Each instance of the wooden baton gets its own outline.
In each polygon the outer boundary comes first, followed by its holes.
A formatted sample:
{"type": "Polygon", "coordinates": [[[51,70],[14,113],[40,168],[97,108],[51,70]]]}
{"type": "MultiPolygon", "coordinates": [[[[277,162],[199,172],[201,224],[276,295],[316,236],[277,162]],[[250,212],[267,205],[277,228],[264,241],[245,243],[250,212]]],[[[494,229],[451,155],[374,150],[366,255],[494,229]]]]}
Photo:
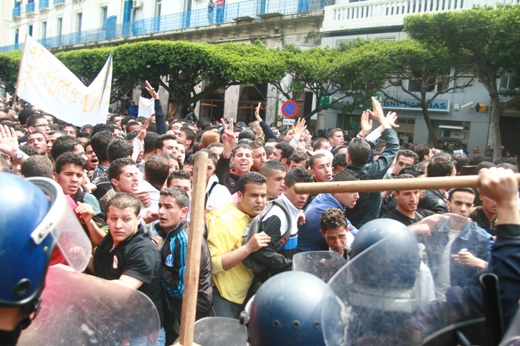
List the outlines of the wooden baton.
{"type": "MultiPolygon", "coordinates": [[[[424,190],[441,188],[444,189],[468,187],[480,187],[479,176],[475,175],[471,176],[457,176],[441,177],[423,178],[407,179],[363,180],[335,182],[327,182],[299,183],[295,184],[295,192],[301,194],[333,193],[350,192],[364,192],[387,191],[413,190],[420,189],[424,190]]],[[[515,174],[515,175],[520,184],[520,174],[515,174]]]]}
{"type": "Polygon", "coordinates": [[[182,309],[180,329],[180,344],[186,346],[194,344],[194,327],[196,316],[196,309],[198,292],[202,238],[202,231],[205,203],[206,177],[206,171],[208,154],[200,151],[195,154],[193,178],[193,188],[191,206],[191,213],[188,234],[188,246],[186,268],[186,272],[184,280],[185,289],[184,289],[182,309]]]}

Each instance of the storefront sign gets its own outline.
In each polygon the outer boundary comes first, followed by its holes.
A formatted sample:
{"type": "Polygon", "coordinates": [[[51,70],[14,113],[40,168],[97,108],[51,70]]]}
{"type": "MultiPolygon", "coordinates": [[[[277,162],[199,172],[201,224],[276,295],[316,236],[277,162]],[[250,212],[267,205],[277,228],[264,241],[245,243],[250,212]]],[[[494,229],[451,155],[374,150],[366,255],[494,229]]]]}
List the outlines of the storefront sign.
{"type": "MultiPolygon", "coordinates": [[[[434,112],[444,112],[449,113],[450,100],[437,100],[437,99],[428,104],[428,110],[434,112]]],[[[421,106],[411,107],[403,103],[386,99],[382,104],[383,109],[396,109],[403,110],[401,109],[417,110],[421,110],[421,106]]],[[[413,104],[417,103],[417,100],[413,99],[404,99],[403,101],[413,104]]]]}

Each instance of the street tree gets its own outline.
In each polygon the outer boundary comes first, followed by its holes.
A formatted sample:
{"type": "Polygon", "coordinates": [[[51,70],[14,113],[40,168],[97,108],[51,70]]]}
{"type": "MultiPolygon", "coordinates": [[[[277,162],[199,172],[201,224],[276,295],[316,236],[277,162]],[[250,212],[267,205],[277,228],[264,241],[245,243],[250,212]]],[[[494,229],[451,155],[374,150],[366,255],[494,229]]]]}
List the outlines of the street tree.
{"type": "Polygon", "coordinates": [[[286,46],[282,52],[281,57],[285,63],[287,77],[283,79],[274,79],[270,81],[286,99],[297,99],[304,92],[312,92],[316,100],[315,107],[308,113],[303,116],[308,120],[313,115],[335,104],[340,104],[345,108],[354,109],[368,100],[376,88],[372,88],[372,83],[367,81],[366,76],[363,69],[355,64],[364,58],[357,57],[353,51],[354,46],[346,45],[340,49],[332,48],[315,48],[305,51],[293,46],[286,46]]]}
{"type": "Polygon", "coordinates": [[[497,5],[497,8],[489,7],[476,8],[471,10],[446,12],[405,17],[404,22],[404,30],[414,39],[429,45],[444,46],[456,63],[462,65],[466,64],[471,65],[474,74],[490,95],[491,102],[491,123],[490,136],[494,159],[501,156],[500,116],[504,110],[520,103],[520,96],[513,89],[501,90],[499,80],[507,75],[518,76],[520,65],[520,20],[520,5],[497,5]]]}
{"type": "Polygon", "coordinates": [[[380,63],[388,65],[382,68],[387,72],[385,87],[380,90],[384,97],[410,107],[419,107],[426,123],[432,144],[437,143],[437,137],[431,121],[429,106],[438,96],[458,90],[462,90],[473,84],[473,77],[468,77],[468,65],[454,65],[453,60],[446,49],[440,46],[423,44],[417,41],[406,39],[397,41],[379,41],[372,44],[377,44],[387,50],[384,60],[380,63]],[[395,93],[396,89],[404,93],[405,97],[400,97],[395,93]]]}

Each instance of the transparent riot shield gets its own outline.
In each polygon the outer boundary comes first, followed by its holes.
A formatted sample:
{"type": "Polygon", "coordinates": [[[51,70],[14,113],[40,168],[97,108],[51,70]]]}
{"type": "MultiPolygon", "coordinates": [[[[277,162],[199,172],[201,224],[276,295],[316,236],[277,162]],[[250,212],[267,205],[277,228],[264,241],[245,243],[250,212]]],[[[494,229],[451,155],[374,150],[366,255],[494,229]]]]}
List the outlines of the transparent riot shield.
{"type": "Polygon", "coordinates": [[[520,346],[520,309],[519,309],[516,314],[514,318],[511,322],[509,327],[500,343],[500,346],[520,346]]]}
{"type": "Polygon", "coordinates": [[[200,345],[209,346],[218,346],[222,345],[237,346],[243,346],[247,345],[247,328],[236,319],[221,317],[207,317],[195,322],[194,342],[200,345]]]}
{"type": "Polygon", "coordinates": [[[438,232],[443,232],[446,227],[450,229],[462,229],[468,220],[458,215],[435,215],[410,228],[414,231],[403,229],[375,242],[349,261],[328,283],[336,295],[337,302],[329,301],[329,305],[324,305],[322,316],[324,336],[327,345],[418,345],[422,344],[435,345],[445,345],[461,343],[460,334],[465,335],[470,343],[485,344],[485,330],[482,317],[475,314],[471,306],[471,299],[465,299],[466,295],[481,291],[476,279],[469,293],[467,287],[449,286],[446,291],[452,299],[447,301],[436,300],[434,282],[435,277],[423,260],[429,255],[424,253],[430,247],[418,244],[415,234],[429,237],[438,232]],[[341,308],[341,318],[337,318],[337,313],[328,313],[341,308]]]}
{"type": "Polygon", "coordinates": [[[46,284],[43,291],[41,309],[29,328],[23,331],[19,341],[19,345],[130,345],[134,344],[155,345],[160,327],[159,315],[152,301],[146,296],[140,292],[96,277],[71,271],[58,266],[50,267],[46,279],[46,284]]]}
{"type": "Polygon", "coordinates": [[[316,276],[327,283],[347,262],[343,257],[343,256],[335,252],[329,251],[310,251],[308,252],[304,252],[298,253],[293,256],[293,270],[306,272],[316,276]]]}

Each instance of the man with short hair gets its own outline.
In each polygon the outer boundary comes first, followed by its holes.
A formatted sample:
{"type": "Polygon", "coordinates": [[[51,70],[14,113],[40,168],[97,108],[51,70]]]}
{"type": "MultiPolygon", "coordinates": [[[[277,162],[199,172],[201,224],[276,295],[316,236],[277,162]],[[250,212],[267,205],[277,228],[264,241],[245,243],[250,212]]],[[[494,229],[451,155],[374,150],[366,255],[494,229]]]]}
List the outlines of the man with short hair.
{"type": "Polygon", "coordinates": [[[309,170],[313,177],[315,182],[328,182],[332,181],[332,170],[331,163],[326,154],[319,153],[312,156],[309,161],[309,170]]]}
{"type": "Polygon", "coordinates": [[[228,150],[225,142],[225,148],[223,153],[217,163],[217,168],[216,173],[219,178],[221,184],[225,185],[229,190],[232,195],[237,191],[236,187],[237,181],[241,176],[249,172],[253,163],[253,152],[251,148],[248,144],[238,144],[231,152],[231,159],[225,159],[228,150]],[[233,163],[233,168],[229,170],[229,164],[233,163]]]}
{"type": "Polygon", "coordinates": [[[283,203],[289,212],[289,219],[281,206],[275,204],[264,217],[261,222],[261,230],[271,238],[268,246],[253,253],[249,256],[255,263],[266,268],[261,273],[257,273],[257,278],[260,282],[264,282],[269,278],[284,271],[288,271],[292,269],[292,258],[297,251],[298,237],[298,219],[308,197],[308,193],[297,193],[295,190],[295,183],[309,183],[313,181],[311,174],[305,169],[298,167],[287,172],[283,188],[283,192],[277,199],[277,203],[283,203]],[[275,248],[287,231],[289,230],[289,237],[280,249],[275,248]]]}
{"type": "Polygon", "coordinates": [[[407,165],[414,165],[418,163],[418,157],[416,153],[410,150],[401,149],[397,154],[395,161],[391,169],[388,170],[383,179],[393,179],[397,177],[402,168],[403,168],[407,165]]]}
{"type": "Polygon", "coordinates": [[[107,147],[113,139],[111,132],[107,131],[99,131],[92,136],[91,141],[91,147],[95,154],[98,159],[98,164],[94,171],[92,178],[92,183],[96,185],[96,189],[94,192],[95,197],[99,200],[104,196],[106,192],[112,188],[110,181],[107,175],[107,171],[110,164],[107,154],[107,147]]]}
{"type": "Polygon", "coordinates": [[[191,175],[187,172],[180,170],[176,170],[171,172],[167,179],[167,188],[179,188],[183,190],[187,194],[190,199],[192,198],[192,192],[191,175]]]}
{"type": "Polygon", "coordinates": [[[345,260],[348,260],[349,248],[347,244],[349,227],[342,210],[338,208],[330,208],[325,210],[320,217],[320,233],[329,247],[329,250],[342,255],[345,260]]]}
{"type": "Polygon", "coordinates": [[[327,137],[330,143],[332,149],[338,146],[340,146],[344,144],[344,139],[343,130],[339,128],[334,128],[327,133],[327,137]]]}
{"type": "MultiPolygon", "coordinates": [[[[381,137],[386,143],[385,149],[381,154],[378,160],[369,164],[367,163],[371,152],[371,146],[363,139],[356,137],[349,143],[347,155],[348,169],[353,170],[358,176],[360,180],[365,180],[382,179],[391,165],[399,149],[399,143],[397,134],[392,128],[392,123],[384,116],[382,108],[379,102],[372,96],[373,113],[369,110],[363,113],[361,120],[364,131],[370,128],[369,115],[378,121],[383,132],[381,137]]],[[[382,202],[382,193],[378,191],[376,192],[370,192],[360,193],[359,199],[354,208],[346,210],[346,216],[357,228],[378,217],[382,202]]]]}
{"type": "Polygon", "coordinates": [[[78,155],[71,153],[64,153],[57,158],[55,166],[54,180],[60,185],[65,195],[69,195],[73,202],[69,203],[78,217],[89,237],[93,245],[98,245],[101,240],[106,234],[102,229],[104,225],[103,216],[97,199],[92,195],[88,193],[84,193],[80,188],[84,182],[84,158],[78,155]]]}
{"type": "MultiPolygon", "coordinates": [[[[424,218],[417,210],[420,198],[420,192],[419,188],[414,190],[405,190],[393,191],[393,195],[396,202],[396,208],[383,214],[380,218],[386,218],[396,220],[407,226],[419,221],[424,218]]],[[[412,179],[416,177],[409,174],[401,174],[394,179],[412,179]]]]}
{"type": "Polygon", "coordinates": [[[259,172],[261,167],[263,163],[267,161],[266,153],[264,148],[260,143],[254,142],[249,143],[249,144],[253,151],[253,163],[251,167],[251,171],[259,172]]]}
{"type": "Polygon", "coordinates": [[[461,220],[455,219],[445,221],[444,225],[430,235],[418,235],[418,242],[425,244],[426,262],[434,278],[437,300],[445,300],[445,290],[453,286],[467,286],[472,282],[472,278],[481,270],[486,269],[493,242],[492,236],[468,218],[472,207],[475,196],[474,191],[469,188],[456,188],[448,191],[448,202],[449,212],[463,216],[461,220]]]}
{"type": "Polygon", "coordinates": [[[266,178],[257,172],[249,172],[239,178],[236,185],[238,193],[238,202],[228,204],[218,211],[211,211],[206,216],[206,223],[208,234],[208,244],[212,259],[212,270],[214,286],[213,293],[213,315],[233,318],[237,319],[243,308],[247,294],[254,277],[253,272],[242,264],[242,260],[252,253],[269,245],[270,237],[263,232],[258,233],[251,237],[247,244],[242,245],[243,236],[249,221],[263,210],[266,202],[266,178]]]}
{"type": "Polygon", "coordinates": [[[114,138],[108,145],[106,149],[108,161],[111,162],[117,159],[122,158],[131,158],[133,153],[133,146],[131,141],[118,138],[114,138]]]}
{"type": "Polygon", "coordinates": [[[289,170],[294,168],[301,167],[305,169],[309,169],[309,156],[305,153],[307,152],[298,151],[294,151],[289,158],[288,161],[289,170]]]}
{"type": "MultiPolygon", "coordinates": [[[[166,345],[173,344],[177,336],[173,326],[181,323],[182,299],[184,294],[186,265],[188,242],[188,232],[189,222],[188,218],[190,198],[182,189],[176,188],[166,188],[161,191],[158,206],[159,222],[154,225],[154,230],[160,239],[152,238],[157,244],[164,243],[159,248],[161,254],[162,270],[161,282],[164,289],[167,309],[165,309],[165,319],[166,345]]],[[[206,241],[202,237],[202,243],[196,313],[196,319],[208,317],[212,304],[211,256],[206,241]]]]}
{"type": "Polygon", "coordinates": [[[53,161],[56,162],[57,158],[61,155],[67,152],[71,152],[75,154],[79,155],[86,160],[87,159],[84,148],[79,139],[71,137],[66,135],[67,136],[61,136],[56,139],[51,149],[50,154],[53,161]]]}
{"type": "Polygon", "coordinates": [[[51,179],[53,179],[54,168],[51,160],[46,156],[38,155],[28,157],[22,164],[21,167],[21,171],[22,177],[26,178],[33,177],[45,177],[51,179]]]}
{"type": "MultiPolygon", "coordinates": [[[[328,246],[319,232],[320,226],[320,217],[323,212],[330,208],[338,208],[342,210],[354,208],[359,198],[359,193],[356,192],[352,193],[322,193],[317,195],[304,210],[305,218],[305,223],[299,225],[298,240],[298,251],[310,251],[327,250],[328,246]]],[[[359,179],[353,171],[346,169],[337,174],[333,179],[334,182],[345,181],[355,181],[359,179]]],[[[349,226],[349,234],[356,235],[358,230],[346,219],[349,226]]],[[[353,239],[353,237],[349,241],[350,243],[353,239]]]]}
{"type": "Polygon", "coordinates": [[[162,135],[156,140],[155,145],[155,152],[158,156],[159,155],[166,153],[170,153],[177,154],[177,138],[174,134],[170,133],[169,133],[162,135]]]}
{"type": "Polygon", "coordinates": [[[108,201],[118,192],[126,192],[134,195],[138,193],[139,189],[139,175],[140,173],[134,160],[127,158],[119,158],[110,163],[108,170],[108,179],[112,185],[112,189],[107,191],[107,192],[99,201],[102,211],[107,213],[108,201]]]}
{"type": "Polygon", "coordinates": [[[263,163],[260,169],[259,173],[266,177],[267,181],[267,195],[268,201],[279,197],[283,193],[284,189],[284,181],[287,171],[285,167],[279,162],[270,160],[263,163]]]}
{"type": "Polygon", "coordinates": [[[46,155],[47,153],[47,140],[45,135],[43,132],[35,131],[30,133],[29,133],[27,137],[27,145],[32,147],[36,149],[40,155],[46,155]]]}
{"type": "MultiPolygon", "coordinates": [[[[89,265],[89,270],[96,276],[141,292],[151,300],[157,309],[161,323],[163,322],[163,294],[161,284],[161,257],[158,249],[144,233],[143,229],[140,225],[140,214],[141,202],[134,196],[127,193],[117,193],[108,203],[107,222],[110,231],[99,244],[89,265]]],[[[146,344],[146,339],[137,341],[146,344]]],[[[132,340],[128,341],[132,344],[132,340]]]]}
{"type": "Polygon", "coordinates": [[[31,133],[36,131],[45,134],[46,135],[50,132],[51,128],[51,127],[48,121],[45,117],[45,116],[37,114],[35,114],[30,116],[27,120],[27,128],[30,134],[31,133]]]}
{"type": "Polygon", "coordinates": [[[495,237],[496,235],[497,216],[498,210],[497,202],[490,198],[479,193],[479,197],[482,203],[482,205],[474,208],[469,217],[474,221],[482,228],[495,237]]]}
{"type": "Polygon", "coordinates": [[[285,142],[278,142],[274,147],[273,153],[270,155],[269,159],[271,160],[275,160],[280,162],[284,165],[287,170],[288,168],[288,159],[294,151],[294,149],[289,143],[285,142]]]}
{"type": "Polygon", "coordinates": [[[312,145],[313,151],[316,151],[321,149],[329,151],[331,150],[331,146],[329,141],[327,139],[323,138],[319,138],[315,140],[312,145]]]}
{"type": "MultiPolygon", "coordinates": [[[[441,153],[433,156],[431,159],[426,172],[427,177],[435,177],[456,176],[456,169],[450,155],[445,153],[441,153]]],[[[448,213],[448,208],[446,204],[444,193],[446,193],[446,189],[438,188],[440,189],[431,189],[426,191],[424,196],[419,203],[419,207],[433,211],[435,213],[448,213]]]]}
{"type": "Polygon", "coordinates": [[[195,132],[187,126],[182,126],[179,130],[174,132],[177,138],[178,142],[182,143],[185,149],[186,156],[187,156],[191,155],[193,144],[195,140],[195,132]]]}
{"type": "Polygon", "coordinates": [[[431,146],[425,143],[421,143],[414,146],[412,150],[418,155],[419,162],[426,160],[428,160],[432,158],[434,154],[431,146]]]}

